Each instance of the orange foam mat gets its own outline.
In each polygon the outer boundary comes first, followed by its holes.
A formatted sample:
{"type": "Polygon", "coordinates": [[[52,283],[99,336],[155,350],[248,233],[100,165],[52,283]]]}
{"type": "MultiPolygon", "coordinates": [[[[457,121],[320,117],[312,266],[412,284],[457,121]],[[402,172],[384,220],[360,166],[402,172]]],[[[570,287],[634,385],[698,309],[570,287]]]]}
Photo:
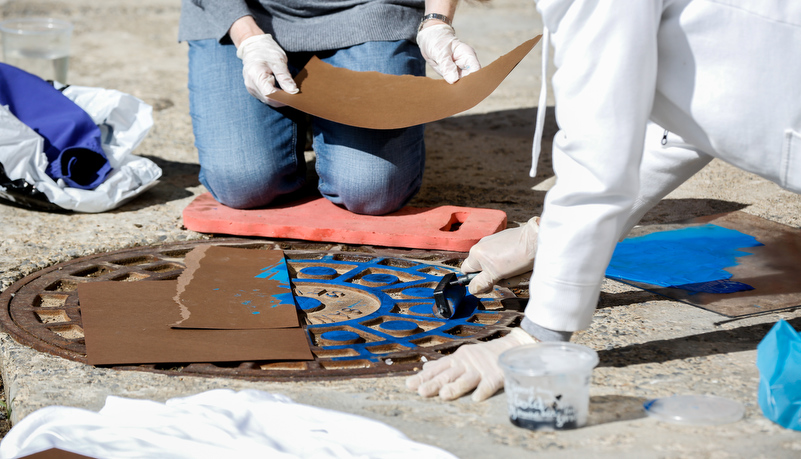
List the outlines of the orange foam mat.
{"type": "Polygon", "coordinates": [[[296,239],[314,241],[465,252],[481,238],[506,228],[507,216],[502,210],[449,206],[430,208],[405,207],[396,212],[382,216],[371,216],[354,214],[321,197],[306,199],[286,205],[260,209],[239,210],[227,207],[219,203],[207,192],[196,198],[183,212],[184,226],[191,230],[204,233],[296,239]]]}

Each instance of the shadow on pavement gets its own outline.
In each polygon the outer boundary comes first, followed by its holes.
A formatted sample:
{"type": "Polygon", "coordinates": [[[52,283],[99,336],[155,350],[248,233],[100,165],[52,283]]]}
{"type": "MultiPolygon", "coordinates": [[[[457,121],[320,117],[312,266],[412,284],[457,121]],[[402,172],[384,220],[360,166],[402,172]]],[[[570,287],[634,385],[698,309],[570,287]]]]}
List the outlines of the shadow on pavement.
{"type": "MultiPolygon", "coordinates": [[[[732,329],[722,330],[684,337],[653,341],[640,344],[634,344],[608,350],[598,351],[600,362],[599,367],[623,367],[634,365],[657,363],[663,363],[668,361],[755,350],[757,346],[774,324],[769,322],[732,329]]],[[[788,320],[789,324],[796,329],[801,329],[801,317],[788,320]]]]}

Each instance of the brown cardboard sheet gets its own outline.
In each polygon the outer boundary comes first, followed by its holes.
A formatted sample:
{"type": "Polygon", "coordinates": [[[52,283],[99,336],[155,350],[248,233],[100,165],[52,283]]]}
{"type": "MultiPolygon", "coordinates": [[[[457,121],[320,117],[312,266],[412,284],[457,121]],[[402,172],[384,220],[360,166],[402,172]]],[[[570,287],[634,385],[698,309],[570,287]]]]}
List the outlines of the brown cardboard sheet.
{"type": "Polygon", "coordinates": [[[490,95],[538,42],[541,35],[525,42],[492,63],[452,84],[443,80],[424,77],[388,75],[375,72],[360,72],[334,67],[313,57],[295,78],[300,90],[298,94],[289,94],[281,91],[271,94],[270,98],[315,116],[348,125],[376,129],[396,129],[422,124],[446,118],[473,107],[490,95]]]}
{"type": "Polygon", "coordinates": [[[309,360],[313,359],[305,332],[302,328],[241,330],[218,330],[174,329],[169,326],[180,318],[180,311],[173,300],[177,286],[176,281],[152,281],[124,282],[106,281],[81,283],[78,288],[88,363],[94,365],[246,361],[281,360],[309,360]]]}
{"type": "Polygon", "coordinates": [[[22,457],[19,459],[80,459],[84,458],[89,459],[93,459],[93,457],[83,455],[59,449],[55,448],[50,449],[46,450],[22,457]]]}
{"type": "Polygon", "coordinates": [[[174,297],[180,307],[181,320],[172,326],[179,328],[227,329],[245,329],[290,328],[299,326],[297,311],[283,254],[281,250],[254,250],[217,246],[201,246],[186,255],[185,262],[186,268],[178,279],[174,297]]]}
{"type": "Polygon", "coordinates": [[[801,306],[801,236],[801,230],[737,211],[696,218],[674,224],[652,225],[635,228],[629,236],[640,236],[658,231],[665,231],[709,224],[731,229],[752,236],[765,245],[739,249],[752,254],[737,259],[738,265],[725,269],[733,274],[729,280],[747,284],[754,289],[730,293],[715,293],[693,292],[678,288],[666,288],[640,282],[627,281],[623,282],[648,291],[707,310],[732,318],[740,318],[788,309],[793,309],[801,306]]]}

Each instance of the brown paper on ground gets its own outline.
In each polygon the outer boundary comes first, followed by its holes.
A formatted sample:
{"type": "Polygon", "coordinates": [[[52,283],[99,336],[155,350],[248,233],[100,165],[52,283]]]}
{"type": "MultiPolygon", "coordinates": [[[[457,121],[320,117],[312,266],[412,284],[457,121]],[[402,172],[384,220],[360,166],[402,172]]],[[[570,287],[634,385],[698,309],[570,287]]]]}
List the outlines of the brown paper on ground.
{"type": "Polygon", "coordinates": [[[292,95],[282,91],[271,94],[270,98],[315,116],[348,125],[365,128],[380,129],[396,129],[422,124],[446,118],[472,108],[491,94],[538,42],[541,35],[527,41],[489,65],[450,84],[445,81],[425,77],[389,75],[376,72],[360,72],[334,67],[313,56],[295,79],[301,92],[292,95]]]}
{"type": "Polygon", "coordinates": [[[172,326],[179,328],[228,329],[254,329],[299,327],[299,322],[283,254],[281,250],[254,250],[217,246],[202,246],[188,253],[185,259],[186,267],[178,279],[175,298],[180,308],[181,320],[172,326]]]}
{"type": "Polygon", "coordinates": [[[22,457],[19,459],[80,459],[84,458],[89,459],[95,459],[92,457],[79,454],[55,448],[50,449],[46,450],[22,457]]]}
{"type": "Polygon", "coordinates": [[[78,287],[88,364],[103,365],[248,361],[277,360],[309,360],[313,359],[305,331],[301,328],[245,330],[214,330],[174,329],[169,326],[180,318],[180,313],[173,299],[177,286],[176,281],[153,281],[121,282],[108,281],[82,283],[78,287]]]}

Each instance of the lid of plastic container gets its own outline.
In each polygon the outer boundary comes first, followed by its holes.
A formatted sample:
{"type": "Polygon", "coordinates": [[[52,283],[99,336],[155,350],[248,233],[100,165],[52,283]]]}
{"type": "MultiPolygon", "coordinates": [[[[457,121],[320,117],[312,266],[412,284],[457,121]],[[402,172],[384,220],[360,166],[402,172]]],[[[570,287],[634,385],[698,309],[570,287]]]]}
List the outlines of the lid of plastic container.
{"type": "Polygon", "coordinates": [[[735,422],[742,418],[745,410],[743,404],[734,400],[710,395],[676,395],[674,396],[650,400],[644,403],[644,409],[648,415],[662,421],[692,425],[717,425],[735,422]]]}
{"type": "Polygon", "coordinates": [[[599,363],[598,353],[589,347],[567,342],[541,342],[532,344],[514,347],[502,353],[499,358],[499,365],[505,371],[533,376],[555,374],[580,373],[590,371],[599,363]]]}

